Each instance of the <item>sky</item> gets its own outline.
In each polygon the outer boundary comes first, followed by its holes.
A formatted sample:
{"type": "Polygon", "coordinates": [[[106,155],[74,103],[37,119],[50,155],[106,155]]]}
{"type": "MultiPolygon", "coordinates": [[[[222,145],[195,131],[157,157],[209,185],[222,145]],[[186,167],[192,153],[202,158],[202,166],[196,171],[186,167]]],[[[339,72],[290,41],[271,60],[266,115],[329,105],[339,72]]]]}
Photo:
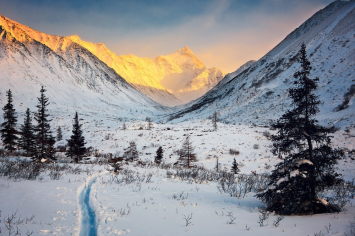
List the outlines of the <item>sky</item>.
{"type": "Polygon", "coordinates": [[[0,14],[36,30],[49,34],[64,36],[77,34],[82,40],[95,43],[103,43],[117,55],[126,55],[131,54],[141,57],[153,58],[159,55],[168,55],[186,46],[208,67],[217,67],[229,73],[234,71],[247,61],[259,59],[274,47],[290,33],[316,12],[334,0],[148,0],[44,0],[0,0],[0,14]]]}

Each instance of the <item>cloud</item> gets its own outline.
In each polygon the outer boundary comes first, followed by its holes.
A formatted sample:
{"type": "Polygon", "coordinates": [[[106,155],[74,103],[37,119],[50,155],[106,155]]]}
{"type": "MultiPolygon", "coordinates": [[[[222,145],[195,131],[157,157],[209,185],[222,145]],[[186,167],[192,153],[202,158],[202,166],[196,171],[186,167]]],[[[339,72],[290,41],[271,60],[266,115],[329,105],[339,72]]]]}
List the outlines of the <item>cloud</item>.
{"type": "Polygon", "coordinates": [[[256,5],[246,13],[241,12],[236,9],[230,11],[231,1],[216,1],[212,2],[203,14],[184,19],[181,24],[173,27],[165,27],[132,32],[127,38],[123,38],[117,41],[110,41],[109,46],[118,54],[132,54],[150,58],[160,55],[170,54],[184,46],[188,45],[201,61],[208,67],[218,67],[228,72],[232,72],[247,61],[252,59],[257,60],[264,55],[275,46],[296,28],[318,10],[326,4],[317,1],[315,2],[303,1],[293,2],[289,8],[286,7],[284,1],[276,0],[268,0],[256,5]]]}
{"type": "Polygon", "coordinates": [[[273,0],[260,0],[256,1],[242,0],[198,0],[194,1],[186,0],[162,0],[146,1],[139,0],[123,1],[106,0],[98,2],[89,0],[85,3],[74,1],[53,1],[33,0],[29,2],[18,0],[13,0],[6,3],[0,3],[0,13],[21,23],[26,24],[35,29],[49,34],[64,35],[78,34],[85,41],[105,43],[107,47],[118,55],[125,54],[133,54],[137,56],[152,58],[156,56],[170,54],[187,45],[208,68],[214,66],[231,73],[247,61],[252,59],[257,60],[265,54],[302,23],[318,10],[328,4],[332,0],[301,0],[295,1],[273,0]]]}

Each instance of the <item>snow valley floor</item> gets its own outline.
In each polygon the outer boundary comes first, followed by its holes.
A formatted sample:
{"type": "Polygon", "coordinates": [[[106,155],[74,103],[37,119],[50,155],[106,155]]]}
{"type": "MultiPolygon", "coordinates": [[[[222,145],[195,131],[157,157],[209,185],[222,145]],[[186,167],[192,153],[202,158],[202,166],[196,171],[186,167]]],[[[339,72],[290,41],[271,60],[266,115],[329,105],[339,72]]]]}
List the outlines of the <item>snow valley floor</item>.
{"type": "MultiPolygon", "coordinates": [[[[5,174],[4,168],[15,168],[24,158],[18,160],[14,157],[1,157],[0,199],[1,221],[1,235],[45,235],[119,235],[123,234],[138,235],[296,235],[355,235],[355,203],[351,195],[345,196],[346,204],[341,213],[304,216],[279,216],[271,212],[263,212],[264,203],[254,197],[259,185],[263,185],[262,177],[264,173],[269,173],[280,160],[270,152],[271,142],[267,136],[275,132],[266,127],[219,124],[219,131],[213,131],[209,120],[200,120],[192,122],[170,125],[155,124],[152,130],[139,129],[145,122],[126,123],[128,129],[124,131],[112,124],[110,130],[117,130],[114,132],[93,130],[87,141],[89,146],[95,144],[94,149],[99,149],[97,153],[91,157],[92,164],[67,164],[64,154],[57,154],[59,164],[50,164],[36,176],[27,176],[31,181],[15,175],[5,174]],[[111,153],[116,156],[127,147],[130,141],[135,141],[140,155],[141,164],[137,163],[123,166],[123,170],[117,175],[112,174],[109,165],[101,162],[98,153],[111,153]],[[205,167],[199,171],[178,170],[172,167],[178,157],[177,151],[188,133],[198,158],[197,166],[205,167]],[[232,162],[235,157],[241,171],[238,181],[241,183],[233,193],[223,190],[220,182],[214,180],[218,174],[213,170],[218,159],[221,174],[225,170],[230,171],[232,162]],[[146,163],[153,160],[158,146],[163,146],[165,167],[161,168],[146,163]],[[243,192],[242,176],[259,182],[243,192]]],[[[353,150],[355,145],[354,128],[350,132],[338,131],[333,138],[333,145],[348,150],[353,150]]],[[[347,153],[346,158],[340,161],[336,168],[346,181],[352,181],[355,176],[355,165],[351,154],[347,153]]],[[[335,195],[329,190],[324,197],[335,195]]]]}

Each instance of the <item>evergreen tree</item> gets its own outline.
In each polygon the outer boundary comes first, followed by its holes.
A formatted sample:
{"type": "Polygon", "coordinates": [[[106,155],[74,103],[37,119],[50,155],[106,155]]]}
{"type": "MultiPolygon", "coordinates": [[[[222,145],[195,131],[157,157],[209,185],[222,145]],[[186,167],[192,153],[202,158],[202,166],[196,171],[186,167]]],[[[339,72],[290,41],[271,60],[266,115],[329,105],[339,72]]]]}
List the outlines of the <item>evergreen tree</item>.
{"type": "Polygon", "coordinates": [[[62,134],[62,130],[60,126],[58,126],[57,131],[57,136],[56,137],[57,141],[61,141],[63,138],[62,134]]]}
{"type": "Polygon", "coordinates": [[[185,140],[182,145],[182,147],[180,150],[180,154],[179,161],[182,162],[183,166],[188,167],[186,168],[191,168],[191,163],[196,162],[197,162],[196,153],[194,153],[194,148],[191,141],[190,142],[190,137],[188,134],[185,140]]]}
{"type": "Polygon", "coordinates": [[[231,169],[231,171],[233,174],[237,174],[241,171],[240,170],[238,166],[238,164],[235,159],[236,158],[234,158],[231,169]]]}
{"type": "Polygon", "coordinates": [[[124,155],[125,160],[128,161],[134,161],[138,159],[139,157],[136,145],[137,144],[133,141],[132,140],[129,144],[129,147],[125,150],[124,155]]]}
{"type": "Polygon", "coordinates": [[[42,85],[40,92],[40,96],[38,99],[37,111],[34,117],[37,123],[35,127],[36,150],[36,154],[34,158],[35,160],[40,161],[42,158],[47,159],[54,159],[54,155],[55,151],[54,148],[55,140],[50,129],[50,121],[47,106],[49,105],[48,98],[44,95],[45,91],[46,91],[42,85]]]}
{"type": "Polygon", "coordinates": [[[217,131],[218,127],[218,122],[219,120],[218,113],[219,112],[215,111],[212,116],[211,119],[214,130],[215,131],[217,131]]]}
{"type": "Polygon", "coordinates": [[[34,154],[35,150],[35,143],[34,128],[32,122],[32,120],[29,107],[27,109],[25,114],[24,123],[25,124],[21,125],[20,132],[21,136],[19,142],[19,146],[26,152],[27,156],[31,156],[34,154]]]}
{"type": "Polygon", "coordinates": [[[157,149],[155,159],[155,163],[159,165],[162,161],[163,157],[163,149],[161,146],[157,149]]]}
{"type": "Polygon", "coordinates": [[[148,124],[147,129],[150,130],[151,130],[153,126],[152,121],[150,117],[146,117],[146,121],[148,124]]]}
{"type": "Polygon", "coordinates": [[[81,124],[79,124],[78,115],[77,111],[75,114],[71,137],[67,141],[67,147],[66,156],[69,157],[74,160],[75,164],[76,163],[80,162],[84,156],[86,151],[85,144],[85,139],[83,135],[82,136],[81,124]]]}
{"type": "Polygon", "coordinates": [[[312,68],[306,54],[306,47],[303,43],[299,52],[300,57],[301,69],[294,74],[294,87],[289,90],[289,96],[292,101],[292,108],[280,117],[272,127],[278,129],[278,133],[272,136],[273,146],[273,153],[284,160],[277,164],[271,175],[268,189],[256,196],[266,203],[268,211],[274,211],[278,214],[290,215],[291,214],[312,214],[339,211],[339,207],[328,203],[323,199],[318,198],[318,194],[327,188],[341,182],[340,175],[334,171],[334,166],[339,158],[343,157],[343,153],[339,150],[331,148],[331,136],[328,134],[336,132],[334,128],[327,128],[319,125],[315,117],[319,110],[318,106],[320,102],[318,98],[315,94],[317,87],[318,78],[310,79],[309,75],[312,68]]]}
{"type": "Polygon", "coordinates": [[[220,169],[219,159],[218,156],[214,156],[216,157],[216,164],[214,169],[218,172],[220,169]]]}
{"type": "Polygon", "coordinates": [[[127,129],[125,121],[122,126],[122,129],[125,131],[127,129]]]}
{"type": "Polygon", "coordinates": [[[9,150],[12,153],[16,148],[18,137],[16,136],[17,132],[16,128],[17,118],[16,116],[14,107],[12,103],[13,103],[12,93],[10,89],[7,92],[7,103],[3,108],[4,113],[3,115],[4,121],[1,125],[1,139],[4,145],[5,149],[9,150]]]}

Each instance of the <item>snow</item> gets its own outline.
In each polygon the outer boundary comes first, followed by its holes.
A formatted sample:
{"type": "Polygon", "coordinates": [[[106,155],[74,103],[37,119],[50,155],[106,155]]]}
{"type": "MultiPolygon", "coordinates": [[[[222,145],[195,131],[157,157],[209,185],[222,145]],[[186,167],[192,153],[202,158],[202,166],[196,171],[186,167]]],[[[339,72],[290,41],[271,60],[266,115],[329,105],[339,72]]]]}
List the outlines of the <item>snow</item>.
{"type": "Polygon", "coordinates": [[[321,198],[317,198],[318,202],[319,201],[324,205],[328,205],[329,204],[326,200],[321,198]]]}
{"type": "Polygon", "coordinates": [[[78,200],[80,216],[79,215],[80,227],[80,232],[79,236],[92,235],[96,235],[97,229],[95,215],[94,210],[91,205],[90,202],[90,194],[92,186],[95,182],[99,174],[96,174],[91,176],[87,179],[83,185],[78,188],[78,200]]]}
{"type": "Polygon", "coordinates": [[[295,177],[300,174],[299,170],[294,170],[290,172],[290,177],[295,177]]]}
{"type": "Polygon", "coordinates": [[[283,182],[288,181],[288,177],[284,177],[286,178],[281,178],[277,181],[276,185],[278,186],[279,185],[283,182]]]}
{"type": "Polygon", "coordinates": [[[299,166],[304,164],[313,165],[313,164],[310,160],[306,159],[300,159],[302,160],[297,160],[295,163],[295,164],[298,168],[299,166]]]}
{"type": "MultiPolygon", "coordinates": [[[[255,192],[247,193],[246,198],[238,198],[219,193],[216,182],[195,183],[188,180],[182,181],[178,177],[168,178],[164,169],[152,168],[143,168],[130,165],[123,167],[133,171],[134,176],[152,175],[150,182],[116,183],[114,178],[121,179],[122,175],[114,175],[107,171],[108,166],[94,164],[70,164],[73,168],[78,167],[87,171],[76,174],[65,173],[59,180],[51,180],[47,173],[42,173],[40,179],[34,181],[24,180],[13,181],[0,177],[0,192],[1,228],[7,235],[4,225],[5,218],[17,210],[22,219],[35,215],[35,217],[30,223],[17,225],[23,234],[28,230],[34,231],[34,235],[91,235],[84,230],[97,229],[97,235],[118,235],[122,234],[143,235],[223,235],[247,234],[254,235],[269,235],[281,234],[290,235],[312,235],[320,231],[325,232],[324,225],[332,224],[332,235],[342,235],[351,231],[349,221],[353,221],[355,211],[353,199],[346,206],[347,210],[338,214],[328,214],[308,216],[286,216],[277,228],[272,225],[277,216],[271,213],[268,222],[268,226],[260,227],[258,223],[259,217],[259,209],[265,205],[254,197],[255,192]],[[187,226],[184,217],[192,214],[191,224],[187,226]],[[94,227],[89,228],[86,222],[95,222],[94,227]],[[235,224],[227,224],[233,215],[235,224]],[[90,217],[86,211],[94,213],[90,217]]],[[[84,123],[84,134],[89,145],[96,144],[102,153],[110,153],[122,152],[132,139],[136,141],[141,160],[146,161],[153,160],[157,147],[162,146],[164,150],[164,162],[174,163],[178,157],[173,150],[180,148],[185,134],[189,132],[198,158],[198,164],[210,169],[214,168],[217,155],[222,168],[230,169],[234,157],[240,165],[241,172],[248,174],[252,171],[259,173],[270,172],[275,164],[282,161],[270,153],[271,142],[261,134],[269,128],[218,124],[218,132],[205,132],[213,127],[209,120],[199,120],[177,124],[154,124],[153,130],[138,130],[145,122],[132,121],[126,123],[128,129],[124,131],[117,128],[122,124],[104,120],[102,124],[96,127],[95,122],[84,123]],[[229,155],[229,148],[240,149],[240,155],[229,155]],[[259,143],[259,149],[252,148],[255,143],[259,143]],[[111,127],[108,131],[107,126],[111,127]]],[[[344,175],[347,181],[355,177],[355,162],[347,158],[340,161],[336,171],[344,175]]],[[[342,135],[344,131],[338,131],[333,140],[335,146],[347,147],[354,144],[355,138],[342,135]]],[[[71,134],[64,127],[63,133],[65,139],[71,134]]],[[[68,127],[72,120],[67,119],[68,127]]]]}
{"type": "MultiPolygon", "coordinates": [[[[235,157],[242,174],[257,174],[270,173],[276,164],[282,161],[271,153],[272,142],[262,134],[266,132],[276,133],[268,127],[271,120],[279,117],[288,107],[287,89],[293,83],[290,79],[298,67],[293,60],[301,42],[306,42],[313,68],[312,76],[321,78],[318,94],[323,101],[318,118],[322,124],[335,125],[340,128],[332,137],[333,146],[348,150],[345,158],[338,163],[336,170],[347,182],[355,179],[355,164],[353,155],[349,152],[355,148],[354,104],[350,98],[349,108],[338,111],[333,110],[344,102],[344,96],[354,80],[354,2],[350,1],[347,6],[336,3],[332,8],[320,13],[289,37],[263,58],[238,75],[231,74],[203,97],[194,102],[174,109],[161,106],[136,90],[112,69],[95,56],[105,57],[107,64],[116,57],[103,45],[84,42],[77,36],[64,37],[52,36],[33,30],[26,26],[12,27],[16,23],[1,16],[1,20],[12,26],[0,30],[1,41],[0,74],[1,91],[0,106],[5,104],[4,91],[11,88],[15,106],[20,124],[27,106],[34,112],[41,85],[45,85],[50,104],[48,108],[53,132],[61,125],[64,139],[55,145],[64,146],[71,133],[72,121],[75,111],[79,111],[79,118],[88,147],[92,147],[96,156],[107,154],[121,155],[131,140],[135,141],[142,161],[153,161],[157,147],[162,146],[164,151],[164,162],[172,165],[178,158],[176,151],[180,149],[185,136],[189,133],[198,159],[197,165],[212,170],[215,166],[217,158],[222,169],[229,170],[235,157]],[[214,111],[218,111],[224,123],[218,123],[218,131],[214,132],[209,117],[214,111]],[[152,130],[147,130],[146,116],[155,120],[152,130]],[[230,155],[229,149],[239,150],[239,155],[230,155]],[[174,114],[173,120],[165,124],[179,108],[186,109],[174,114]],[[122,130],[123,122],[127,125],[127,130],[122,130]],[[274,76],[274,72],[279,70],[279,74],[274,76]]],[[[155,167],[145,168],[131,165],[123,167],[135,176],[143,177],[152,176],[151,181],[120,182],[122,175],[114,175],[107,171],[108,166],[96,164],[69,164],[69,166],[86,170],[79,173],[65,172],[59,180],[52,180],[45,172],[36,180],[11,180],[0,176],[0,227],[5,236],[9,233],[5,226],[6,219],[17,212],[15,225],[24,236],[27,230],[35,235],[119,235],[124,234],[143,235],[313,235],[321,231],[325,232],[324,225],[332,224],[330,235],[350,235],[355,209],[354,199],[348,199],[346,210],[338,214],[329,214],[285,217],[277,228],[272,225],[277,216],[271,212],[267,227],[259,227],[259,208],[264,207],[263,203],[254,196],[255,192],[247,193],[245,198],[231,197],[218,191],[216,182],[195,183],[189,180],[181,180],[176,176],[168,179],[166,170],[155,167]],[[187,227],[185,218],[192,215],[191,223],[187,227]],[[234,218],[234,223],[228,224],[234,218]]],[[[158,57],[154,63],[160,68],[157,74],[166,75],[164,64],[171,65],[176,74],[166,82],[166,86],[181,85],[178,91],[197,90],[207,84],[217,82],[210,75],[218,75],[218,69],[206,69],[187,47],[171,55],[158,57]],[[192,76],[195,72],[202,73],[201,77],[192,76]],[[184,71],[182,65],[193,67],[184,71]]],[[[135,62],[135,66],[148,66],[150,59],[138,59],[133,56],[126,56],[125,60],[135,62]]],[[[57,153],[58,162],[64,162],[66,158],[63,153],[57,153]]],[[[313,164],[308,160],[298,160],[296,165],[313,164]]],[[[290,178],[301,174],[298,170],[292,170],[290,178]]],[[[278,184],[287,181],[286,177],[279,180],[278,184]]]]}

